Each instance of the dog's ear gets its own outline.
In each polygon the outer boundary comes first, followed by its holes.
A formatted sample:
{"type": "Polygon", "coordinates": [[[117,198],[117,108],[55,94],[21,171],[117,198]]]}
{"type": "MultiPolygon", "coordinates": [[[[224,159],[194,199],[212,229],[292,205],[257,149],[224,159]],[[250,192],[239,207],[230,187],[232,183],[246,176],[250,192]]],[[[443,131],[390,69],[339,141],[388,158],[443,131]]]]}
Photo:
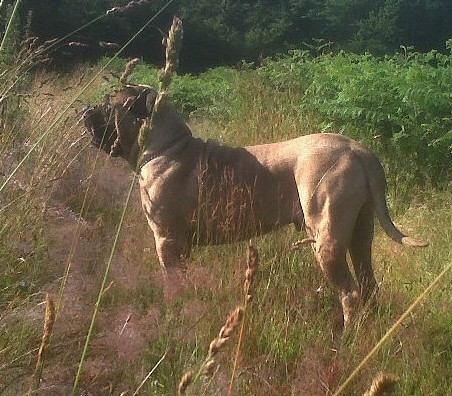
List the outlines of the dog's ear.
{"type": "MultiPolygon", "coordinates": [[[[130,92],[130,101],[131,105],[127,106],[131,113],[138,119],[145,119],[151,115],[155,100],[157,95],[156,91],[149,87],[135,86],[133,94],[130,92]]],[[[126,87],[130,89],[132,87],[126,87]]]]}
{"type": "Polygon", "coordinates": [[[157,91],[153,90],[152,88],[148,88],[146,94],[146,107],[148,115],[148,118],[152,113],[153,109],[157,96],[157,91]]]}

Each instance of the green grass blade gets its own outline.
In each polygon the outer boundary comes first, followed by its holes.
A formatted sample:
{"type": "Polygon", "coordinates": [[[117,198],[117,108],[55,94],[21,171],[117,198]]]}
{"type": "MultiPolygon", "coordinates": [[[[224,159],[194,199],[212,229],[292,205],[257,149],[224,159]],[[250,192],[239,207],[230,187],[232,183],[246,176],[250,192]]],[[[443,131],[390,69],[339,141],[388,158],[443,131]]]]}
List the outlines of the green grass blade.
{"type": "Polygon", "coordinates": [[[337,396],[343,393],[344,391],[354,378],[360,371],[370,359],[395,332],[400,326],[403,322],[422,301],[443,278],[446,274],[452,267],[452,263],[449,263],[445,268],[431,283],[416,299],[410,306],[399,318],[380,340],[365,357],[357,367],[353,371],[350,375],[342,384],[336,391],[333,396],[337,396]]]}
{"type": "Polygon", "coordinates": [[[3,51],[8,37],[9,37],[17,11],[20,4],[21,0],[17,0],[14,6],[12,13],[10,17],[0,46],[0,55],[3,51]]]}
{"type": "Polygon", "coordinates": [[[87,335],[84,347],[78,368],[72,391],[72,395],[75,396],[80,382],[81,375],[86,357],[90,341],[93,334],[94,327],[102,298],[104,292],[113,258],[122,228],[123,223],[135,182],[136,176],[134,175],[132,179],[119,223],[117,229],[115,237],[108,261],[105,270],[104,275],[96,303],[94,309],[90,326],[87,335]]]}

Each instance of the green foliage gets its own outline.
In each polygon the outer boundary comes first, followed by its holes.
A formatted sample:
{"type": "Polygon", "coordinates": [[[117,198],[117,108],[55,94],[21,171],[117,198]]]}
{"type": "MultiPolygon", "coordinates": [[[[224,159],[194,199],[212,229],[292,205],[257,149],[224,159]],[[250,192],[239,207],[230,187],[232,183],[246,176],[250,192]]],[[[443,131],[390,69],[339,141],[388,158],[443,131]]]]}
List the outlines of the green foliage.
{"type": "Polygon", "coordinates": [[[432,177],[436,181],[441,181],[446,176],[451,163],[451,146],[444,138],[452,128],[451,112],[452,86],[452,69],[450,63],[451,58],[432,51],[425,54],[412,53],[405,56],[399,55],[382,59],[369,55],[360,56],[342,53],[322,56],[308,61],[311,78],[308,88],[301,93],[300,108],[306,111],[315,113],[321,120],[324,129],[333,128],[361,140],[382,154],[397,167],[413,166],[419,172],[417,177],[424,178],[432,177]]]}
{"type": "MultiPolygon", "coordinates": [[[[172,102],[187,119],[189,116],[198,117],[207,117],[211,119],[226,120],[230,118],[232,105],[231,101],[234,97],[238,82],[237,77],[239,73],[232,69],[224,67],[219,67],[205,72],[197,76],[188,74],[175,75],[170,92],[172,102]]],[[[139,64],[128,81],[132,83],[146,84],[158,88],[157,77],[159,71],[156,67],[145,64],[139,64]]],[[[112,71],[118,76],[124,68],[126,61],[119,59],[113,63],[112,71]]],[[[109,83],[103,85],[102,89],[96,94],[96,99],[102,98],[105,93],[109,92],[114,84],[109,83]]],[[[102,64],[107,61],[107,57],[100,62],[102,64]]]]}
{"type": "MultiPolygon", "coordinates": [[[[311,57],[307,51],[292,51],[289,55],[267,60],[255,71],[246,67],[240,71],[224,68],[213,69],[197,76],[189,75],[176,76],[172,90],[173,101],[185,115],[206,116],[226,124],[236,124],[258,135],[269,123],[284,130],[290,122],[315,120],[317,130],[340,132],[359,140],[377,152],[388,166],[396,170],[410,183],[442,183],[450,179],[450,169],[452,165],[452,116],[451,112],[452,90],[452,56],[441,54],[435,51],[419,54],[403,47],[404,52],[382,58],[370,54],[360,55],[342,52],[311,57]]],[[[140,72],[140,81],[151,82],[156,70],[143,67],[140,72]]],[[[276,131],[272,138],[281,133],[276,131]]]]}
{"type": "Polygon", "coordinates": [[[232,106],[231,99],[233,102],[237,82],[236,78],[237,72],[231,69],[225,68],[217,68],[208,71],[198,76],[186,75],[177,76],[172,87],[172,96],[174,104],[187,116],[192,115],[198,117],[207,117],[211,119],[218,119],[227,120],[230,116],[232,106]]]}

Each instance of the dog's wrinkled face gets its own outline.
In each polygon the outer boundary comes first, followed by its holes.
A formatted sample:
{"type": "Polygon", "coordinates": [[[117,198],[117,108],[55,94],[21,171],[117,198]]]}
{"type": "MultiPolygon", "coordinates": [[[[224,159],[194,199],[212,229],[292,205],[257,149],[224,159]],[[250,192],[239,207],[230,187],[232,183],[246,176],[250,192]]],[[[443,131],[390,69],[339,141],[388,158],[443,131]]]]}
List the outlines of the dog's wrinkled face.
{"type": "Polygon", "coordinates": [[[101,105],[96,105],[92,107],[85,107],[83,110],[84,125],[92,137],[91,143],[95,146],[102,149],[109,154],[111,153],[111,149],[117,137],[117,132],[115,126],[113,111],[110,106],[105,104],[101,105]]]}
{"type": "Polygon", "coordinates": [[[83,110],[83,116],[85,127],[90,133],[92,137],[91,143],[97,147],[102,149],[111,156],[122,156],[127,159],[131,148],[138,135],[138,132],[143,120],[151,115],[155,100],[158,93],[150,87],[137,85],[126,85],[126,86],[108,95],[104,103],[98,105],[85,107],[83,110]]]}

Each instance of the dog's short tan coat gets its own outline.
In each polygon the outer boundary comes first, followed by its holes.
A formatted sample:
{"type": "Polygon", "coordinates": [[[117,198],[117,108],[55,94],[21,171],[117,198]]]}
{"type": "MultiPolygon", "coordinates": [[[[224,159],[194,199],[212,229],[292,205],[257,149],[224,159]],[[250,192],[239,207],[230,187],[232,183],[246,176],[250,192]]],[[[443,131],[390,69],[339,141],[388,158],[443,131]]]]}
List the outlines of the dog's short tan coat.
{"type": "MultiPolygon", "coordinates": [[[[373,218],[375,213],[385,233],[396,242],[413,246],[426,246],[426,242],[408,237],[397,229],[389,216],[385,196],[386,183],[383,168],[375,155],[359,143],[342,135],[321,133],[303,136],[283,142],[236,148],[221,145],[213,141],[205,142],[192,136],[191,131],[170,105],[166,105],[160,114],[146,144],[144,155],[145,162],[138,172],[143,209],[154,234],[157,253],[161,264],[167,269],[180,267],[183,259],[188,256],[192,244],[218,244],[241,240],[293,223],[298,230],[305,228],[308,237],[304,240],[312,243],[315,256],[325,276],[338,290],[343,309],[345,323],[349,322],[356,308],[360,292],[365,302],[373,293],[376,285],[371,262],[371,247],[374,230],[373,218]],[[346,252],[349,251],[358,284],[354,280],[346,261],[346,252]]],[[[125,99],[121,98],[119,105],[112,100],[116,121],[113,127],[105,121],[112,134],[120,137],[120,155],[125,158],[135,167],[138,160],[137,136],[140,123],[132,108],[123,106],[125,99]]],[[[142,86],[130,87],[129,100],[138,101],[146,89],[147,104],[155,98],[155,91],[142,86]]],[[[94,135],[99,135],[99,125],[94,125],[92,110],[86,117],[86,125],[94,135]]],[[[107,152],[112,147],[103,147],[107,152]]]]}

